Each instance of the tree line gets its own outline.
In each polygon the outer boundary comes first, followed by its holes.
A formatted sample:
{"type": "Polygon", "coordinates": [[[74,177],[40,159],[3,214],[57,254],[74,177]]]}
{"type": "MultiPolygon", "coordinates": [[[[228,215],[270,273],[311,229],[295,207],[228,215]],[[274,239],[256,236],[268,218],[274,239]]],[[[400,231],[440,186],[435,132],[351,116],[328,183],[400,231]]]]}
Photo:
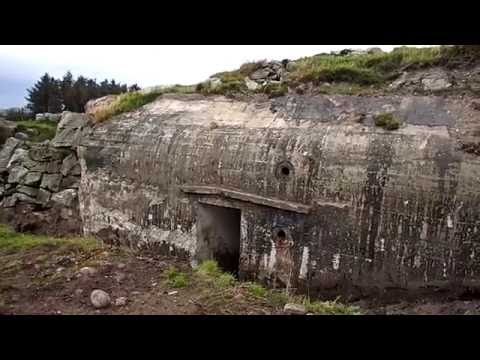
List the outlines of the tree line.
{"type": "Polygon", "coordinates": [[[91,79],[83,76],[78,76],[75,80],[70,70],[60,79],[56,79],[46,73],[34,84],[32,88],[27,89],[27,109],[34,114],[41,113],[58,113],[63,111],[84,112],[84,106],[89,100],[112,94],[118,94],[127,92],[140,90],[137,84],[129,86],[125,84],[117,83],[114,79],[110,80],[106,79],[99,83],[95,79],[91,79]]]}

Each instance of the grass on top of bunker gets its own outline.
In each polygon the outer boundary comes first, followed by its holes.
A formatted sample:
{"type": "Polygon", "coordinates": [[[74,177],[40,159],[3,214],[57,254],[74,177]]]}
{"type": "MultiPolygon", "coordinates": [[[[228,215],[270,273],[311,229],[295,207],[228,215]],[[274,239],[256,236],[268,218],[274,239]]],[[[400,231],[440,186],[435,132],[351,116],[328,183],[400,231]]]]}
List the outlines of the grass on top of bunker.
{"type": "Polygon", "coordinates": [[[284,291],[267,289],[255,283],[237,281],[232,275],[222,272],[214,261],[206,261],[193,271],[187,262],[151,253],[134,251],[129,249],[105,246],[91,238],[57,238],[17,233],[0,224],[0,314],[59,314],[67,315],[82,314],[189,315],[267,315],[284,314],[285,303],[301,304],[309,314],[410,314],[477,314],[480,302],[472,301],[454,301],[450,303],[399,303],[386,306],[374,306],[364,302],[361,307],[334,301],[315,301],[299,296],[287,296],[284,291]],[[111,304],[105,308],[97,309],[91,304],[90,295],[95,288],[109,293],[111,304]]]}

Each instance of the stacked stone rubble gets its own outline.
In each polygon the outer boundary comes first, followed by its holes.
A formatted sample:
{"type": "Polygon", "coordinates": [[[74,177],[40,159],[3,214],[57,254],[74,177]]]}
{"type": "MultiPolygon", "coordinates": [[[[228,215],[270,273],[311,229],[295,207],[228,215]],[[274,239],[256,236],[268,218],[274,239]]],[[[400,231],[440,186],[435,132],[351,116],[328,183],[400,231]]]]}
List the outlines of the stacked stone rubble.
{"type": "Polygon", "coordinates": [[[85,119],[85,115],[66,112],[62,117],[55,138],[51,141],[46,141],[42,143],[31,143],[11,137],[5,143],[0,151],[0,219],[10,224],[20,231],[31,231],[57,235],[62,234],[81,233],[81,223],[78,208],[78,192],[81,171],[76,151],[76,147],[85,119]]]}

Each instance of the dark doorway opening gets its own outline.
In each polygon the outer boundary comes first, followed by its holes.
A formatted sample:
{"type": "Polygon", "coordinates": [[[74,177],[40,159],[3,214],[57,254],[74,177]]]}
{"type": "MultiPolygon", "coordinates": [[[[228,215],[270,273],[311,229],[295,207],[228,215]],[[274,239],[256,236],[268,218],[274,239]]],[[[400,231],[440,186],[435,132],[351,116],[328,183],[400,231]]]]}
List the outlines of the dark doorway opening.
{"type": "Polygon", "coordinates": [[[197,230],[199,253],[200,260],[212,259],[216,260],[222,270],[238,276],[240,251],[240,227],[241,211],[237,209],[211,205],[199,204],[197,212],[197,230]]]}

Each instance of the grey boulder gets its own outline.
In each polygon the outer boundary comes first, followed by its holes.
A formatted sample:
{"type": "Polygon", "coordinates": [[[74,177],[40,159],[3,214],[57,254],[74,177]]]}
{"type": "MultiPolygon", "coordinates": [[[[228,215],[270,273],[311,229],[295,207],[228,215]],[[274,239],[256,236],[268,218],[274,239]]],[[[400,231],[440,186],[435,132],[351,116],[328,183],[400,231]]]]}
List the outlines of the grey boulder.
{"type": "Polygon", "coordinates": [[[15,138],[19,139],[20,140],[27,140],[31,137],[29,135],[23,132],[18,132],[16,133],[15,134],[15,138]]]}
{"type": "Polygon", "coordinates": [[[111,304],[111,300],[109,294],[102,290],[98,289],[94,290],[93,290],[90,296],[90,298],[92,305],[96,308],[103,308],[107,307],[111,304]]]}
{"type": "Polygon", "coordinates": [[[72,206],[77,198],[77,191],[73,189],[67,189],[52,195],[51,200],[53,203],[66,207],[72,207],[72,206]]]}

